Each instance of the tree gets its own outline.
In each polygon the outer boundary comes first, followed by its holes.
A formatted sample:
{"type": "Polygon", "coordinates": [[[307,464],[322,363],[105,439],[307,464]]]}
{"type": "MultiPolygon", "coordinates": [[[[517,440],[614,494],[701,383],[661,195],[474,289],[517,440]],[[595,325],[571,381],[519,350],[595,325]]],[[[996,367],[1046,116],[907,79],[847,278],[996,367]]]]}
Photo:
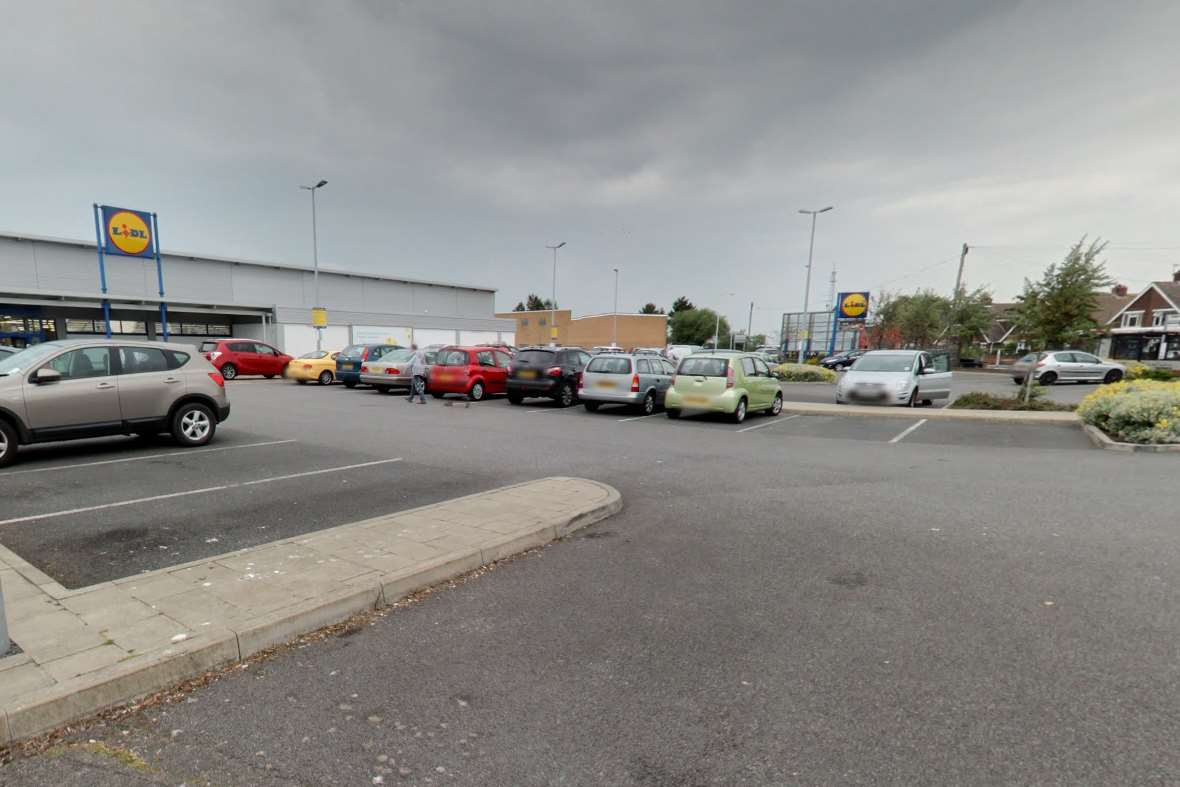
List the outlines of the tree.
{"type": "Polygon", "coordinates": [[[526,311],[526,307],[523,302],[519,302],[513,309],[514,312],[521,312],[526,311]]]}
{"type": "Polygon", "coordinates": [[[519,303],[514,309],[514,311],[541,311],[555,309],[556,305],[549,299],[543,299],[534,293],[530,293],[525,303],[519,303]]]}
{"type": "MultiPolygon", "coordinates": [[[[709,309],[690,308],[678,311],[670,317],[671,339],[673,344],[703,345],[712,340],[717,323],[717,314],[709,309]]],[[[719,342],[720,346],[728,346],[730,328],[726,319],[722,317],[720,321],[720,329],[719,342]]]]}
{"type": "Polygon", "coordinates": [[[928,289],[917,291],[912,295],[899,297],[899,327],[903,343],[911,347],[928,347],[943,333],[950,310],[950,300],[928,289]]]}
{"type": "Polygon", "coordinates": [[[1096,293],[1110,285],[1112,280],[1106,271],[1105,264],[1097,259],[1108,244],[1095,240],[1087,246],[1085,236],[1069,249],[1062,262],[1049,265],[1038,282],[1025,281],[1023,293],[1017,298],[1015,317],[1017,330],[1038,349],[1057,349],[1071,346],[1090,337],[1097,324],[1091,317],[1097,306],[1096,293]]]}
{"type": "Polygon", "coordinates": [[[991,293],[982,288],[978,288],[971,293],[961,292],[951,301],[948,316],[948,325],[947,334],[951,342],[953,353],[952,364],[958,365],[964,344],[969,344],[979,339],[992,324],[992,312],[990,308],[992,301],[991,293]]]}
{"type": "Polygon", "coordinates": [[[640,314],[650,315],[665,314],[664,310],[659,308],[653,303],[648,302],[639,311],[640,314]]]}
{"type": "Polygon", "coordinates": [[[692,302],[685,296],[679,296],[672,304],[669,314],[674,315],[679,312],[688,311],[692,310],[695,308],[692,302]]]}
{"type": "Polygon", "coordinates": [[[901,301],[898,295],[883,290],[875,296],[866,326],[868,345],[876,349],[894,348],[901,344],[900,318],[901,301]]]}

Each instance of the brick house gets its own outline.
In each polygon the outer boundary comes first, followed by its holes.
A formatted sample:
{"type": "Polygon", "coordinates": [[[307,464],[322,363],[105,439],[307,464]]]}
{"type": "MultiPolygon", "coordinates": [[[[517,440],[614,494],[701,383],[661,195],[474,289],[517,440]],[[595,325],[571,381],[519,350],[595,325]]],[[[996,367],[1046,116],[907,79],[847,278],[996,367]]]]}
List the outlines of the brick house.
{"type": "Polygon", "coordinates": [[[1100,345],[1099,354],[1119,360],[1138,361],[1158,366],[1180,368],[1180,270],[1171,281],[1153,281],[1142,291],[1129,299],[1125,305],[1102,323],[1105,333],[1100,345]]]}

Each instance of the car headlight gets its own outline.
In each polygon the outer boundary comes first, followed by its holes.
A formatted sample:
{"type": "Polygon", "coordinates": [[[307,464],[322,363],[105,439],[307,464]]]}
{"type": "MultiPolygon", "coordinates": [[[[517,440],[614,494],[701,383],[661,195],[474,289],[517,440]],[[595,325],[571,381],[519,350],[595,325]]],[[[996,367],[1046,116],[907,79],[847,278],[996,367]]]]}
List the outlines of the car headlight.
{"type": "Polygon", "coordinates": [[[904,391],[908,389],[910,384],[909,381],[902,380],[904,381],[899,381],[895,384],[895,388],[899,391],[904,391]]]}

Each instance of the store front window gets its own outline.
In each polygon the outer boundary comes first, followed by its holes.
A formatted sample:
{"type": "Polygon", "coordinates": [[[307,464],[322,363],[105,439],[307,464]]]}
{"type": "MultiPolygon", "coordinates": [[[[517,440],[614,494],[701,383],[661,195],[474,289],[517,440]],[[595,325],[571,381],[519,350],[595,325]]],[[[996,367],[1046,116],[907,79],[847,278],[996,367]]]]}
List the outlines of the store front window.
{"type": "Polygon", "coordinates": [[[1142,343],[1142,338],[1138,335],[1118,335],[1113,338],[1111,353],[1111,357],[1117,360],[1138,360],[1142,343]]]}
{"type": "Polygon", "coordinates": [[[1164,360],[1180,361],[1180,336],[1175,335],[1167,336],[1164,360]]]}

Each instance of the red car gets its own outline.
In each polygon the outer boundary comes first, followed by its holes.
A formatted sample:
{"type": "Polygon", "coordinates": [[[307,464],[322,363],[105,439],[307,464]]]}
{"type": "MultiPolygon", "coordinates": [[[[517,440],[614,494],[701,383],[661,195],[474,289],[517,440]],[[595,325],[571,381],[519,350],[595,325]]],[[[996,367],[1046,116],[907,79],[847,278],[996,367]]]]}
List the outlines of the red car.
{"type": "Polygon", "coordinates": [[[446,394],[463,394],[473,401],[478,401],[490,394],[506,394],[508,366],[511,360],[510,356],[502,351],[484,347],[447,347],[438,351],[429,375],[428,389],[435,398],[441,398],[446,394]]]}
{"type": "Polygon", "coordinates": [[[241,375],[261,375],[269,379],[282,374],[292,357],[267,344],[253,340],[233,339],[208,340],[201,344],[199,350],[221,373],[225,380],[232,380],[241,375]]]}

